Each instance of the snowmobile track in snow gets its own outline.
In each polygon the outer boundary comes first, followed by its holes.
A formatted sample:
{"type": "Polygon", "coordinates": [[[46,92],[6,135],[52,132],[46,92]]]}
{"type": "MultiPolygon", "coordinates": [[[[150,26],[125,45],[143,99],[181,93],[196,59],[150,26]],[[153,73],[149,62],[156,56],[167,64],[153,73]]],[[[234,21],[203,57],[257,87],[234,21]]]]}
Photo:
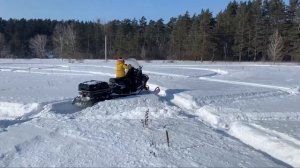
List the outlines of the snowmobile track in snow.
{"type": "Polygon", "coordinates": [[[213,104],[230,103],[237,101],[243,100],[260,99],[274,97],[285,96],[290,95],[286,92],[280,91],[273,90],[275,91],[270,91],[252,92],[247,92],[232,94],[210,96],[206,96],[200,97],[195,98],[199,106],[209,105],[213,104]]]}
{"type": "MultiPolygon", "coordinates": [[[[254,127],[243,122],[244,120],[262,119],[270,117],[271,119],[276,120],[281,118],[286,119],[295,119],[300,120],[299,113],[295,112],[296,113],[281,114],[281,116],[276,118],[271,117],[273,113],[257,113],[253,116],[241,113],[231,113],[231,115],[237,115],[232,117],[227,117],[228,113],[224,116],[220,115],[217,109],[210,108],[209,106],[202,106],[197,103],[193,97],[187,94],[178,93],[174,95],[169,95],[165,93],[169,93],[165,87],[163,91],[166,95],[161,94],[160,96],[164,96],[163,98],[168,101],[183,109],[188,115],[192,115],[199,118],[200,121],[213,128],[217,130],[221,130],[230,135],[239,139],[246,144],[258,150],[260,150],[279,160],[281,160],[293,166],[299,166],[300,162],[295,158],[300,157],[300,141],[289,136],[281,133],[276,133],[273,131],[265,129],[261,127],[254,127]],[[255,138],[255,133],[259,133],[260,138],[255,138]],[[281,148],[277,146],[285,146],[283,153],[281,148]],[[254,137],[254,140],[250,141],[249,137],[254,137]],[[267,143],[270,142],[270,144],[266,145],[260,145],[267,143]],[[241,132],[245,135],[240,135],[241,132]],[[236,131],[237,130],[244,130],[242,131],[236,131]]],[[[264,92],[252,94],[245,96],[240,95],[238,96],[244,99],[263,98],[270,96],[279,96],[273,92],[264,92]]]]}
{"type": "Polygon", "coordinates": [[[72,99],[68,99],[64,100],[55,101],[40,103],[41,104],[33,103],[28,104],[16,103],[0,102],[0,129],[5,129],[10,126],[17,124],[20,124],[31,120],[38,117],[43,113],[48,113],[50,112],[64,115],[65,114],[70,114],[81,111],[83,109],[73,106],[71,103],[72,99]]]}
{"type": "MultiPolygon", "coordinates": [[[[212,77],[218,75],[224,75],[228,72],[215,69],[193,68],[188,68],[182,67],[182,69],[199,70],[211,71],[213,73],[200,77],[196,75],[190,76],[177,74],[163,73],[151,71],[144,71],[151,74],[163,76],[167,76],[183,78],[190,78],[197,79],[209,82],[223,83],[231,85],[235,85],[255,87],[268,89],[272,89],[271,91],[253,92],[236,94],[211,96],[195,98],[187,94],[182,90],[170,96],[167,88],[161,90],[163,92],[158,94],[162,96],[162,100],[173,104],[183,109],[187,116],[194,116],[207,125],[217,130],[221,130],[240,139],[244,143],[255,148],[263,151],[280,160],[282,160],[294,166],[299,166],[300,163],[287,159],[294,156],[287,155],[282,155],[280,151],[275,150],[278,144],[287,144],[288,148],[287,149],[291,151],[293,155],[298,156],[299,140],[291,140],[288,136],[270,132],[270,130],[262,129],[246,123],[243,121],[253,120],[257,120],[269,118],[271,120],[277,120],[281,118],[290,118],[298,120],[299,118],[298,114],[296,113],[281,114],[278,118],[270,118],[271,113],[258,113],[254,115],[241,113],[234,111],[229,114],[232,115],[233,119],[229,119],[219,113],[218,107],[212,107],[218,103],[230,103],[236,101],[242,100],[261,99],[271,97],[285,96],[297,94],[300,90],[291,88],[279,86],[256,83],[236,81],[216,79],[206,77],[208,76],[212,77]],[[255,143],[255,142],[247,141],[247,138],[238,135],[241,131],[234,132],[238,129],[242,129],[242,132],[250,134],[256,131],[261,133],[262,138],[267,140],[259,144],[267,143],[272,138],[278,139],[265,149],[255,143]],[[267,133],[269,137],[266,137],[267,133]]],[[[19,73],[27,72],[32,73],[42,74],[83,75],[92,75],[115,76],[111,73],[105,73],[97,71],[74,70],[68,69],[60,69],[53,67],[49,67],[49,69],[9,69],[3,69],[1,70],[19,73]]],[[[49,116],[53,115],[54,116],[58,114],[62,117],[66,114],[72,114],[81,110],[75,109],[68,105],[69,101],[61,101],[49,103],[44,105],[44,110],[37,112],[40,113],[47,112],[49,116]]],[[[65,136],[72,136],[77,133],[79,134],[85,131],[80,131],[80,130],[77,132],[66,133],[65,136]]],[[[73,137],[80,139],[80,135],[73,137]]],[[[113,67],[105,67],[112,69],[113,67]]]]}

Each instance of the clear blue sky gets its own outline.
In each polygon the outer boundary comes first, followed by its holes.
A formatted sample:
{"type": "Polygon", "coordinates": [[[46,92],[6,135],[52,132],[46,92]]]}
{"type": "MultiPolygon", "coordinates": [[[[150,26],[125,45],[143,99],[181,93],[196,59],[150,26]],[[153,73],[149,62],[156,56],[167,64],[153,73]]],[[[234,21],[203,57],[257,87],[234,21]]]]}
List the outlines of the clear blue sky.
{"type": "Polygon", "coordinates": [[[224,9],[230,0],[0,0],[0,17],[5,19],[14,18],[18,19],[23,18],[29,19],[34,18],[40,18],[44,19],[47,18],[61,20],[76,19],[74,20],[93,21],[99,19],[103,21],[107,21],[115,19],[123,19],[127,18],[131,19],[135,18],[138,19],[145,15],[148,21],[151,19],[156,20],[162,17],[165,21],[169,21],[170,17],[176,17],[181,14],[183,14],[187,11],[189,11],[191,15],[195,13],[199,13],[202,9],[206,9],[208,8],[215,14],[224,9]]]}

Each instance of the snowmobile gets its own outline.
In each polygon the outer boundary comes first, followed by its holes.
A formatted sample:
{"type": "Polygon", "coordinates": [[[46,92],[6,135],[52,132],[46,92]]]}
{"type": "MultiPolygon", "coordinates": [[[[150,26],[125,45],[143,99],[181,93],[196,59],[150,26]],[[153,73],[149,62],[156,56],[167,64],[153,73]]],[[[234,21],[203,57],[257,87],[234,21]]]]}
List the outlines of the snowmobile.
{"type": "Polygon", "coordinates": [[[132,68],[128,70],[125,77],[121,78],[109,78],[109,82],[93,80],[82,82],[78,86],[79,95],[73,99],[72,104],[82,108],[86,107],[91,106],[98,102],[102,101],[116,98],[126,96],[137,94],[144,90],[149,90],[149,87],[147,86],[147,82],[149,79],[148,75],[142,73],[142,66],[132,66],[132,68]]]}

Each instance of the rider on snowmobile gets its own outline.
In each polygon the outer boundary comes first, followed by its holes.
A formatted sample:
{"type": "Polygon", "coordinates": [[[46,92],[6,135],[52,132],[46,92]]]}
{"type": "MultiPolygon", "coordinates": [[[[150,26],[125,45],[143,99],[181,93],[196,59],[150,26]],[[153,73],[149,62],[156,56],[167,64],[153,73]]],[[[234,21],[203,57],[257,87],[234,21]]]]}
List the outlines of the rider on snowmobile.
{"type": "Polygon", "coordinates": [[[131,69],[131,65],[129,64],[127,65],[122,57],[119,57],[116,62],[116,78],[121,78],[126,76],[125,71],[125,69],[131,69]]]}
{"type": "Polygon", "coordinates": [[[121,57],[119,57],[116,62],[116,79],[118,79],[118,81],[123,81],[125,85],[127,92],[129,92],[133,91],[135,87],[132,71],[130,71],[132,67],[131,64],[125,64],[125,62],[123,58],[121,57]],[[128,71],[127,74],[125,73],[125,69],[129,70],[128,71]]]}

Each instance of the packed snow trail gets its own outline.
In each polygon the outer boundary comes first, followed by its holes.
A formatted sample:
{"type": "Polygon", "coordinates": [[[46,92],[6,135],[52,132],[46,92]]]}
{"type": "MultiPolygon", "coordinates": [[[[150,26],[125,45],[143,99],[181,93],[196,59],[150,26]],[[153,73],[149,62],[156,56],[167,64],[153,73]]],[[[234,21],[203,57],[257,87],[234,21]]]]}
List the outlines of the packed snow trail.
{"type": "Polygon", "coordinates": [[[178,107],[168,105],[152,94],[147,94],[140,97],[134,96],[113,100],[101,102],[90,108],[85,109],[81,111],[75,111],[68,108],[64,102],[46,105],[43,110],[31,120],[19,125],[14,125],[7,128],[5,132],[0,133],[0,166],[9,167],[29,166],[36,167],[52,167],[96,166],[117,167],[124,166],[128,167],[137,166],[164,166],[196,167],[203,166],[213,167],[220,166],[242,166],[251,167],[256,165],[270,167],[283,167],[288,166],[281,162],[273,160],[259,152],[254,150],[231,138],[211,130],[210,128],[191,118],[181,115],[182,111],[178,107]],[[145,117],[145,111],[149,110],[149,128],[144,128],[141,122],[145,117]],[[170,136],[170,147],[166,145],[165,132],[167,129],[170,136]],[[64,107],[64,112],[61,107],[64,107]]]}
{"type": "Polygon", "coordinates": [[[272,89],[276,89],[281,90],[290,94],[295,94],[299,93],[298,87],[294,89],[280,86],[270,85],[256,83],[244,82],[234,81],[226,80],[214,79],[205,77],[201,77],[198,79],[212,82],[226,83],[228,84],[239,85],[255,87],[258,87],[272,89]]]}
{"type": "Polygon", "coordinates": [[[228,133],[233,136],[239,139],[243,142],[255,148],[266,152],[272,156],[289,164],[295,167],[300,167],[300,141],[282,133],[267,129],[254,124],[250,124],[239,122],[234,122],[229,126],[228,133]]]}
{"type": "MultiPolygon", "coordinates": [[[[187,94],[183,93],[178,93],[171,96],[172,98],[170,101],[176,105],[185,109],[190,112],[189,114],[198,116],[204,123],[217,129],[220,129],[237,138],[249,145],[255,148],[263,151],[278,159],[290,164],[296,167],[300,167],[300,162],[298,158],[300,158],[300,141],[282,133],[278,133],[284,136],[278,137],[278,134],[270,133],[273,131],[260,127],[249,127],[250,125],[243,122],[235,121],[238,118],[231,119],[228,117],[221,117],[216,110],[209,107],[203,107],[199,106],[193,97],[187,94]],[[250,131],[245,131],[250,129],[251,128],[253,129],[250,131]],[[260,132],[264,129],[264,133],[260,132]]],[[[293,89],[285,87],[246,82],[241,82],[225,80],[216,79],[204,77],[200,77],[199,79],[211,82],[223,83],[237,85],[256,87],[271,89],[277,89],[288,93],[293,95],[299,93],[299,89],[293,89]]],[[[280,118],[287,119],[291,119],[293,118],[299,120],[300,113],[298,112],[285,114],[280,118]]],[[[167,89],[162,87],[162,94],[159,96],[169,97],[166,95],[167,89]]],[[[261,116],[266,115],[264,112],[261,116]]],[[[263,117],[255,117],[261,119],[263,117]]],[[[247,115],[241,113],[243,116],[247,115]]],[[[153,88],[155,85],[150,86],[153,88]]],[[[273,113],[269,115],[275,115],[273,113]]],[[[252,113],[250,116],[252,117],[252,113]]],[[[249,120],[249,116],[247,119],[249,120]]]]}
{"type": "MultiPolygon", "coordinates": [[[[200,107],[192,96],[184,93],[180,93],[172,96],[172,98],[170,101],[179,107],[186,109],[187,114],[198,116],[201,121],[214,128],[220,130],[224,131],[230,135],[239,139],[243,142],[257,149],[267,153],[272,156],[289,164],[295,167],[300,167],[300,160],[297,158],[300,158],[300,140],[291,137],[282,133],[275,133],[275,131],[270,130],[251,124],[246,123],[242,121],[236,121],[236,117],[234,120],[228,119],[228,116],[222,117],[216,109],[208,106],[200,107]]],[[[169,97],[166,93],[168,88],[161,87],[161,92],[160,96],[169,97]]],[[[300,119],[300,112],[294,114],[295,118],[300,119]]],[[[151,90],[157,85],[152,85],[150,85],[151,90]]],[[[292,114],[288,114],[288,116],[284,115],[284,118],[289,118],[287,117],[292,114]]]]}
{"type": "MultiPolygon", "coordinates": [[[[235,81],[226,80],[216,79],[205,77],[199,77],[200,80],[202,80],[214,82],[224,83],[236,85],[240,85],[247,86],[264,88],[281,90],[290,94],[295,94],[299,93],[299,88],[291,88],[273,85],[262,84],[258,83],[245,82],[235,81]]],[[[202,76],[207,76],[224,75],[228,74],[228,72],[224,70],[219,69],[207,68],[199,68],[193,67],[195,68],[183,67],[177,67],[174,69],[182,69],[195,70],[210,71],[215,73],[210,74],[206,74],[202,76]]],[[[166,76],[184,78],[190,78],[191,76],[176,74],[172,73],[165,73],[152,71],[146,70],[145,72],[145,70],[142,72],[150,74],[166,76]]],[[[101,67],[107,68],[114,69],[114,67],[104,66],[101,67]]],[[[113,76],[113,74],[105,74],[108,75],[113,76]]],[[[166,67],[169,68],[175,68],[173,67],[166,67]]]]}
{"type": "MultiPolygon", "coordinates": [[[[2,70],[8,71],[26,73],[26,72],[42,74],[57,75],[102,75],[106,76],[113,77],[116,75],[112,73],[105,73],[98,71],[92,71],[80,70],[82,71],[67,69],[62,69],[52,68],[52,69],[47,67],[40,70],[47,71],[52,71],[48,73],[46,72],[36,72],[29,69],[19,70],[15,70],[14,68],[16,67],[11,67],[2,70]],[[58,72],[62,71],[60,72],[67,72],[65,73],[56,73],[58,72]]],[[[257,83],[246,82],[236,81],[226,80],[216,79],[204,77],[199,77],[200,80],[202,80],[214,82],[224,83],[236,85],[241,85],[255,87],[267,88],[272,89],[276,89],[280,90],[293,94],[299,93],[299,88],[290,88],[279,86],[273,85],[269,85],[257,83]]],[[[228,72],[223,70],[218,69],[206,68],[194,68],[180,67],[180,69],[199,70],[215,72],[212,74],[207,74],[203,76],[205,76],[224,75],[228,74],[228,72]]],[[[146,71],[144,70],[145,73],[149,73],[150,74],[166,76],[184,78],[190,78],[190,76],[183,75],[171,73],[166,73],[151,71],[146,71]]],[[[108,66],[94,66],[96,67],[113,69],[116,67],[108,66]]]]}
{"type": "Polygon", "coordinates": [[[253,123],[253,120],[299,120],[299,114],[296,110],[297,105],[288,105],[289,100],[298,95],[293,89],[298,80],[294,78],[289,79],[294,73],[290,73],[280,80],[290,81],[291,84],[266,82],[267,84],[262,80],[254,80],[241,83],[233,78],[239,71],[239,66],[234,65],[233,68],[236,72],[232,75],[232,69],[227,70],[228,66],[202,68],[197,65],[178,65],[178,71],[171,64],[169,68],[164,68],[164,64],[159,66],[155,70],[156,65],[147,64],[144,72],[149,73],[151,83],[159,83],[150,87],[161,85],[160,97],[148,94],[117,99],[112,101],[105,101],[85,110],[77,109],[70,105],[70,98],[75,97],[78,83],[86,80],[95,79],[106,81],[114,75],[114,63],[96,63],[63,64],[59,61],[59,66],[55,61],[51,64],[39,65],[23,63],[17,65],[11,64],[4,64],[0,75],[3,80],[0,97],[0,101],[29,105],[35,103],[45,105],[37,110],[23,110],[24,114],[28,114],[25,120],[18,122],[12,114],[11,122],[0,121],[0,127],[3,122],[5,127],[0,128],[0,166],[100,166],[171,166],[248,167],[288,167],[287,163],[294,166],[298,164],[298,138],[293,138],[283,130],[274,131],[253,123]],[[239,106],[227,108],[229,104],[241,102],[245,105],[255,99],[269,103],[282,97],[287,100],[285,105],[287,113],[279,112],[275,113],[255,111],[239,111],[239,106]],[[141,120],[145,119],[145,113],[148,109],[150,113],[150,129],[144,129],[141,120]],[[167,147],[165,136],[166,129],[170,134],[171,147],[167,147]],[[285,152],[279,151],[278,144],[284,145],[285,151],[291,150],[294,155],[290,155],[285,152]],[[268,146],[263,147],[258,144],[263,139],[264,143],[271,142],[268,146]],[[250,140],[249,135],[254,136],[258,134],[262,138],[250,140]],[[221,81],[198,80],[201,78],[216,79],[221,81]],[[243,143],[228,135],[232,135],[240,139],[243,143]],[[18,83],[23,83],[21,89],[18,83]],[[228,74],[232,78],[225,78],[228,74]],[[12,79],[7,76],[16,76],[12,79]],[[203,98],[207,99],[202,104],[203,98]],[[33,88],[38,92],[32,92],[33,88]],[[242,130],[246,134],[241,134],[242,130]],[[20,135],[17,139],[15,135],[20,135]]]}

